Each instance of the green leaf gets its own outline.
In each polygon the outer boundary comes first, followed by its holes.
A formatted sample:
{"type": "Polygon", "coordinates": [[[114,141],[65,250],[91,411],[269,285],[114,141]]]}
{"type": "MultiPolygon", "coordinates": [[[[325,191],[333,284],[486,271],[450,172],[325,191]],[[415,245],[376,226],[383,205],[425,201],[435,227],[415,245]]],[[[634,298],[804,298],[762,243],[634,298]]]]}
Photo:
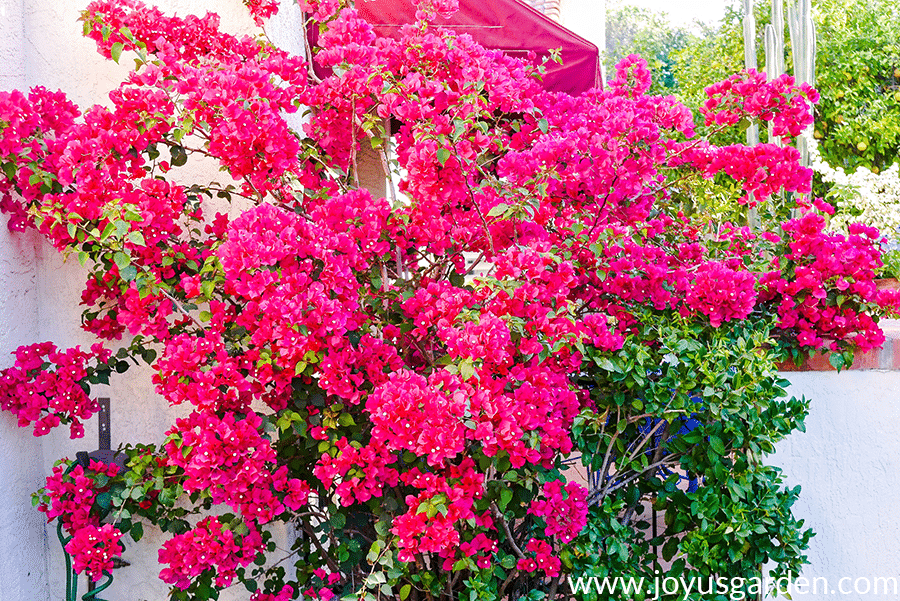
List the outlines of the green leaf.
{"type": "Polygon", "coordinates": [[[666,561],[670,561],[675,554],[676,554],[678,550],[678,546],[679,540],[675,537],[670,537],[667,541],[663,547],[662,552],[663,559],[666,561]]]}
{"type": "Polygon", "coordinates": [[[97,495],[95,501],[101,509],[106,510],[111,507],[112,498],[110,492],[104,492],[97,495]]]}
{"type": "Polygon", "coordinates": [[[120,42],[115,42],[112,46],[110,50],[112,61],[113,59],[117,64],[124,49],[124,44],[120,42]]]}
{"type": "Polygon", "coordinates": [[[382,542],[377,540],[372,543],[372,544],[366,558],[369,563],[374,563],[380,555],[382,548],[382,542]]]}
{"type": "Polygon", "coordinates": [[[461,377],[465,380],[472,378],[475,374],[475,369],[470,358],[462,361],[459,365],[459,372],[461,377]]]}
{"type": "Polygon", "coordinates": [[[546,134],[548,132],[549,128],[549,123],[547,119],[545,118],[541,118],[537,123],[538,127],[542,132],[546,134]]]}
{"type": "Polygon", "coordinates": [[[143,536],[144,532],[143,531],[143,526],[141,522],[137,522],[132,525],[131,531],[131,536],[135,542],[139,542],[143,536]]]}
{"type": "Polygon", "coordinates": [[[714,435],[709,438],[710,445],[715,452],[720,455],[724,455],[726,453],[726,449],[721,439],[717,436],[714,435]]]}
{"type": "Polygon", "coordinates": [[[491,208],[487,215],[489,217],[497,217],[502,215],[506,213],[510,206],[504,203],[500,203],[491,208]]]}
{"type": "Polygon", "coordinates": [[[130,257],[125,252],[118,251],[114,254],[113,259],[114,263],[121,269],[126,267],[130,265],[131,261],[130,257]]]}
{"type": "Polygon", "coordinates": [[[445,165],[446,161],[450,158],[450,150],[446,148],[439,148],[436,153],[437,159],[442,166],[445,165]]]}
{"type": "Polygon", "coordinates": [[[411,584],[406,584],[401,587],[399,594],[400,601],[404,601],[409,595],[411,591],[411,584]]]}
{"type": "Polygon", "coordinates": [[[146,246],[146,243],[142,233],[138,231],[130,231],[127,236],[127,240],[133,244],[139,246],[146,246]]]}
{"type": "Polygon", "coordinates": [[[465,283],[465,279],[464,275],[454,271],[449,274],[449,280],[452,285],[456,287],[462,287],[465,283]]]}
{"type": "Polygon", "coordinates": [[[171,160],[171,164],[174,166],[182,166],[186,164],[187,160],[187,155],[186,151],[183,147],[175,145],[170,148],[171,160]]]}
{"type": "Polygon", "coordinates": [[[845,359],[843,354],[839,353],[832,353],[829,357],[829,362],[836,370],[840,371],[845,365],[845,359]]]}
{"type": "Polygon", "coordinates": [[[119,268],[120,276],[124,281],[129,282],[134,281],[136,278],[138,273],[137,268],[133,265],[129,265],[123,268],[119,268]]]}
{"type": "Polygon", "coordinates": [[[334,529],[342,529],[346,524],[346,518],[345,514],[341,513],[336,513],[330,518],[330,523],[334,529]]]}
{"type": "Polygon", "coordinates": [[[390,527],[390,522],[382,520],[375,523],[374,527],[378,535],[383,537],[387,537],[389,533],[390,527]]]}

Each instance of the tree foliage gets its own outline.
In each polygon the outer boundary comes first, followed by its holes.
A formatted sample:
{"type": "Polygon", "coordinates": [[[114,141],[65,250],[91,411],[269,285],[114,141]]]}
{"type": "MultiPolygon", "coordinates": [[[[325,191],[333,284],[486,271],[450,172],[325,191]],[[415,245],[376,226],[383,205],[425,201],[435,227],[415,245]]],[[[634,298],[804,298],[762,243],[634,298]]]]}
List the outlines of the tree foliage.
{"type": "Polygon", "coordinates": [[[895,161],[900,149],[900,36],[900,14],[896,3],[883,1],[865,2],[852,0],[848,2],[821,1],[816,4],[817,48],[817,86],[822,96],[816,115],[816,137],[820,139],[821,154],[830,164],[848,169],[863,166],[877,171],[886,169],[895,161]]]}
{"type": "MultiPolygon", "coordinates": [[[[813,4],[813,17],[816,29],[816,85],[821,97],[815,113],[815,137],[820,140],[820,153],[829,164],[851,170],[859,165],[883,171],[893,163],[900,149],[900,48],[900,20],[896,3],[887,1],[817,0],[813,4]]],[[[728,9],[719,27],[696,38],[677,54],[676,88],[681,98],[689,103],[703,102],[703,88],[743,66],[743,44],[742,11],[728,9]]],[[[767,2],[755,2],[757,32],[758,65],[765,65],[762,38],[764,25],[770,22],[770,10],[767,2]]],[[[784,31],[788,72],[791,64],[789,31],[784,31]]]]}
{"type": "MultiPolygon", "coordinates": [[[[637,54],[646,60],[653,76],[650,92],[654,94],[673,93],[677,88],[675,67],[677,53],[693,42],[693,36],[686,27],[676,27],[671,24],[665,13],[658,13],[646,8],[625,4],[615,3],[607,7],[606,18],[606,47],[604,57],[605,72],[612,73],[619,62],[630,54],[637,54]]],[[[735,73],[736,69],[728,72],[725,76],[735,73]]]]}

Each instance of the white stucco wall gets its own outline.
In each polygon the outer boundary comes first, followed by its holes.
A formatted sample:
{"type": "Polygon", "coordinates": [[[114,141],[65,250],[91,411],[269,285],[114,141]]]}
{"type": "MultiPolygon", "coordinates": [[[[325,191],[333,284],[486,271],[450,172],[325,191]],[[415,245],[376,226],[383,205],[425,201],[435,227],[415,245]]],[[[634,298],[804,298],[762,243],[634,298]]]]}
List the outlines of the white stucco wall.
{"type": "MultiPolygon", "coordinates": [[[[45,470],[41,441],[32,436],[30,430],[20,429],[14,416],[4,411],[0,416],[0,600],[27,599],[42,601],[50,599],[47,586],[46,541],[43,516],[31,507],[30,494],[42,486],[45,470]]],[[[39,341],[37,314],[38,297],[35,254],[36,236],[10,234],[4,223],[0,228],[0,298],[0,367],[8,367],[13,361],[9,353],[19,346],[39,341]]]]}
{"type": "MultiPolygon", "coordinates": [[[[41,443],[27,430],[19,429],[12,414],[3,413],[0,417],[0,599],[32,599],[42,601],[51,599],[47,584],[46,541],[43,516],[32,508],[29,495],[43,484],[44,467],[41,443]]],[[[0,228],[0,314],[0,368],[12,365],[11,351],[21,345],[39,341],[36,256],[37,236],[13,234],[5,228],[5,218],[0,228]]],[[[26,83],[25,21],[24,0],[0,0],[0,89],[8,90],[23,87],[26,83]]]]}
{"type": "MultiPolygon", "coordinates": [[[[0,423],[0,601],[61,599],[65,585],[61,553],[54,529],[45,530],[44,516],[31,507],[31,493],[41,487],[55,460],[64,456],[73,457],[77,451],[97,449],[96,418],[86,424],[86,437],[72,442],[63,430],[42,438],[34,438],[29,430],[19,429],[11,415],[1,414],[0,423]]],[[[123,60],[121,66],[99,57],[92,42],[81,37],[81,25],[76,19],[89,0],[0,0],[0,89],[7,90],[42,86],[65,91],[69,98],[84,108],[96,103],[107,104],[108,92],[124,78],[130,60],[123,60]]],[[[0,227],[0,286],[4,292],[0,299],[0,368],[12,364],[11,352],[20,345],[49,340],[60,346],[89,345],[95,341],[80,330],[80,294],[86,273],[75,260],[64,263],[57,253],[31,233],[24,235],[8,232],[3,218],[0,227]]],[[[185,414],[189,408],[168,408],[153,392],[148,372],[132,369],[108,388],[94,392],[112,398],[112,445],[122,442],[158,442],[177,416],[185,414]]],[[[101,596],[112,601],[158,601],[168,597],[168,586],[157,579],[156,550],[164,538],[151,532],[139,546],[131,544],[123,557],[133,565],[116,571],[114,585],[101,596]]],[[[220,14],[223,30],[237,34],[257,32],[240,0],[162,0],[155,3],[168,14],[203,14],[209,11],[220,14]]],[[[283,48],[296,53],[303,52],[302,19],[294,2],[284,2],[280,13],[267,26],[267,34],[283,48]]],[[[246,591],[230,591],[222,600],[246,598],[246,591]]],[[[86,592],[83,579],[79,591],[86,592]]]]}
{"type": "MultiPolygon", "coordinates": [[[[900,595],[864,594],[867,582],[873,587],[875,577],[900,579],[900,383],[900,372],[872,370],[843,372],[795,372],[782,374],[793,383],[789,393],[811,399],[810,413],[806,421],[806,433],[796,433],[783,442],[767,463],[783,467],[788,486],[801,485],[802,491],[793,512],[818,534],[811,540],[808,554],[810,563],[802,573],[807,579],[827,578],[831,598],[868,601],[898,599],[900,595]],[[840,585],[852,595],[842,595],[838,589],[840,585]],[[859,594],[854,591],[857,579],[863,579],[858,584],[859,594]]],[[[826,598],[796,592],[793,600],[826,598]]]]}

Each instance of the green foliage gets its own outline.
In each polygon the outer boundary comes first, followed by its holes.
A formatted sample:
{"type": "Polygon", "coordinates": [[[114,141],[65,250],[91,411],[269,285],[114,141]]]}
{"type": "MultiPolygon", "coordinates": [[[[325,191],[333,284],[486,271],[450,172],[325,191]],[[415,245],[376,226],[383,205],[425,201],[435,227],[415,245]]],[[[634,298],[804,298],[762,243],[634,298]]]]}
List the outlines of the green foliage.
{"type": "MultiPolygon", "coordinates": [[[[744,68],[744,44],[742,20],[743,13],[740,7],[727,7],[723,18],[717,25],[704,25],[699,34],[693,37],[690,44],[675,54],[675,65],[676,95],[689,106],[700,106],[706,99],[705,87],[724,79],[744,68]]],[[[757,24],[768,21],[768,12],[759,8],[756,12],[757,24]]],[[[758,48],[762,48],[761,35],[757,38],[758,48]]]]}
{"type": "MultiPolygon", "coordinates": [[[[675,64],[674,68],[676,81],[675,93],[686,105],[694,107],[701,106],[707,98],[705,88],[714,83],[723,80],[744,68],[743,11],[741,5],[737,4],[726,8],[722,21],[715,25],[704,25],[698,35],[694,36],[689,44],[674,54],[675,64]]],[[[764,48],[764,27],[770,20],[770,13],[767,3],[757,2],[754,6],[754,14],[757,25],[756,47],[758,65],[765,65],[764,48]]],[[[727,132],[727,138],[718,140],[719,143],[744,143],[745,139],[743,133],[732,129],[727,132]]],[[[785,44],[789,46],[789,36],[785,35],[785,44]]]]}
{"type": "Polygon", "coordinates": [[[821,94],[816,116],[816,138],[820,138],[821,154],[830,164],[847,168],[862,166],[882,170],[894,162],[900,149],[900,10],[895,2],[880,0],[820,0],[814,4],[817,33],[817,87],[821,94]]]}
{"type": "MultiPolygon", "coordinates": [[[[813,0],[813,14],[816,30],[816,87],[822,96],[816,110],[815,137],[820,140],[820,150],[827,163],[851,169],[861,165],[880,171],[890,165],[900,151],[900,15],[897,3],[884,0],[813,0]]],[[[743,68],[743,46],[742,9],[728,8],[724,18],[717,28],[707,27],[686,46],[675,54],[675,92],[689,107],[705,101],[704,88],[743,68]]],[[[755,5],[757,61],[761,68],[766,63],[763,54],[763,33],[765,24],[770,22],[770,4],[758,0],[755,5]]],[[[786,71],[791,74],[790,35],[785,25],[786,71]]],[[[728,143],[743,142],[739,135],[733,134],[728,143]]]]}
{"type": "MultiPolygon", "coordinates": [[[[778,469],[764,465],[760,460],[793,430],[802,429],[809,402],[786,397],[785,382],[776,376],[769,320],[761,315],[739,325],[709,328],[680,318],[672,313],[647,311],[617,355],[592,357],[594,366],[584,377],[591,380],[595,409],[581,412],[573,432],[585,465],[599,476],[592,484],[590,522],[573,547],[574,574],[597,577],[627,575],[652,581],[663,565],[666,574],[687,580],[707,577],[753,578],[769,560],[779,564],[770,577],[799,572],[811,534],[790,512],[800,489],[785,489],[778,469]],[[652,524],[664,515],[664,527],[652,524]],[[700,485],[688,486],[684,476],[700,485]]],[[[585,592],[585,599],[618,599],[619,593],[585,592]]],[[[685,597],[682,591],[662,599],[709,599],[696,591],[685,597]]]]}
{"type": "Polygon", "coordinates": [[[900,249],[892,249],[885,252],[882,256],[883,265],[877,274],[882,278],[887,278],[900,279],[900,249]]]}
{"type": "Polygon", "coordinates": [[[675,68],[677,52],[685,48],[694,40],[689,30],[683,27],[675,27],[670,23],[666,14],[627,4],[615,3],[607,7],[606,20],[606,46],[604,56],[604,66],[607,73],[613,73],[616,64],[630,54],[639,54],[646,60],[653,75],[653,82],[650,91],[655,94],[670,94],[676,89],[675,68]]]}

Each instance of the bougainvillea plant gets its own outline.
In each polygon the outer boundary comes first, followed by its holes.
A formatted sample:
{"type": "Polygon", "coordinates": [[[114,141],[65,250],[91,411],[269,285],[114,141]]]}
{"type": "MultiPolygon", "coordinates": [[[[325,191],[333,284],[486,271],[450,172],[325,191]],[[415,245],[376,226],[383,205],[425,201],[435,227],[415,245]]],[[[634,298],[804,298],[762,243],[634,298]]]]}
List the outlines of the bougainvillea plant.
{"type": "MultiPolygon", "coordinates": [[[[789,510],[797,495],[763,459],[775,443],[802,425],[807,402],[786,397],[774,363],[791,353],[824,350],[844,359],[883,342],[876,320],[898,302],[871,281],[880,261],[878,231],[860,226],[845,236],[828,233],[809,193],[811,176],[790,144],[720,147],[696,135],[690,110],[671,97],[649,96],[649,71],[638,57],[625,58],[607,87],[575,97],[543,91],[540,66],[515,60],[433,24],[433,15],[454,11],[454,1],[420,2],[418,20],[387,40],[338,0],[300,2],[321,31],[315,58],[330,75],[317,78],[305,57],[291,56],[265,40],[222,33],[216,16],[173,18],[133,0],[99,0],[83,13],[84,31],[112,61],[133,54],[137,68],[110,95],[111,105],[80,110],[57,91],[0,92],[0,189],[11,229],[36,228],[55,247],[88,267],[82,327],[103,342],[87,351],[44,344],[19,349],[0,379],[1,405],[40,435],[63,423],[76,435],[96,408],[88,392],[138,360],[149,364],[159,401],[194,407],[157,446],[126,446],[126,467],[61,463],[36,498],[49,519],[63,520],[75,566],[97,580],[151,526],[169,534],[158,558],[173,599],[216,599],[224,587],[244,585],[254,601],[307,598],[536,599],[569,595],[566,575],[655,575],[662,565],[675,576],[749,576],[768,564],[776,574],[797,573],[810,534],[789,510]],[[801,209],[801,217],[768,223],[764,231],[685,215],[683,207],[708,179],[731,183],[742,203],[778,205],[771,216],[801,209]],[[394,180],[376,195],[359,185],[360,163],[367,154],[394,180]],[[290,522],[297,534],[288,552],[275,549],[270,526],[290,522]],[[228,174],[226,184],[187,180],[211,164],[228,174]],[[302,131],[291,131],[284,115],[308,110],[302,131]]],[[[755,120],[773,122],[775,135],[788,142],[808,125],[815,90],[748,72],[711,87],[703,112],[712,133],[755,120]]],[[[278,8],[272,1],[247,3],[260,26],[278,8]]]]}

